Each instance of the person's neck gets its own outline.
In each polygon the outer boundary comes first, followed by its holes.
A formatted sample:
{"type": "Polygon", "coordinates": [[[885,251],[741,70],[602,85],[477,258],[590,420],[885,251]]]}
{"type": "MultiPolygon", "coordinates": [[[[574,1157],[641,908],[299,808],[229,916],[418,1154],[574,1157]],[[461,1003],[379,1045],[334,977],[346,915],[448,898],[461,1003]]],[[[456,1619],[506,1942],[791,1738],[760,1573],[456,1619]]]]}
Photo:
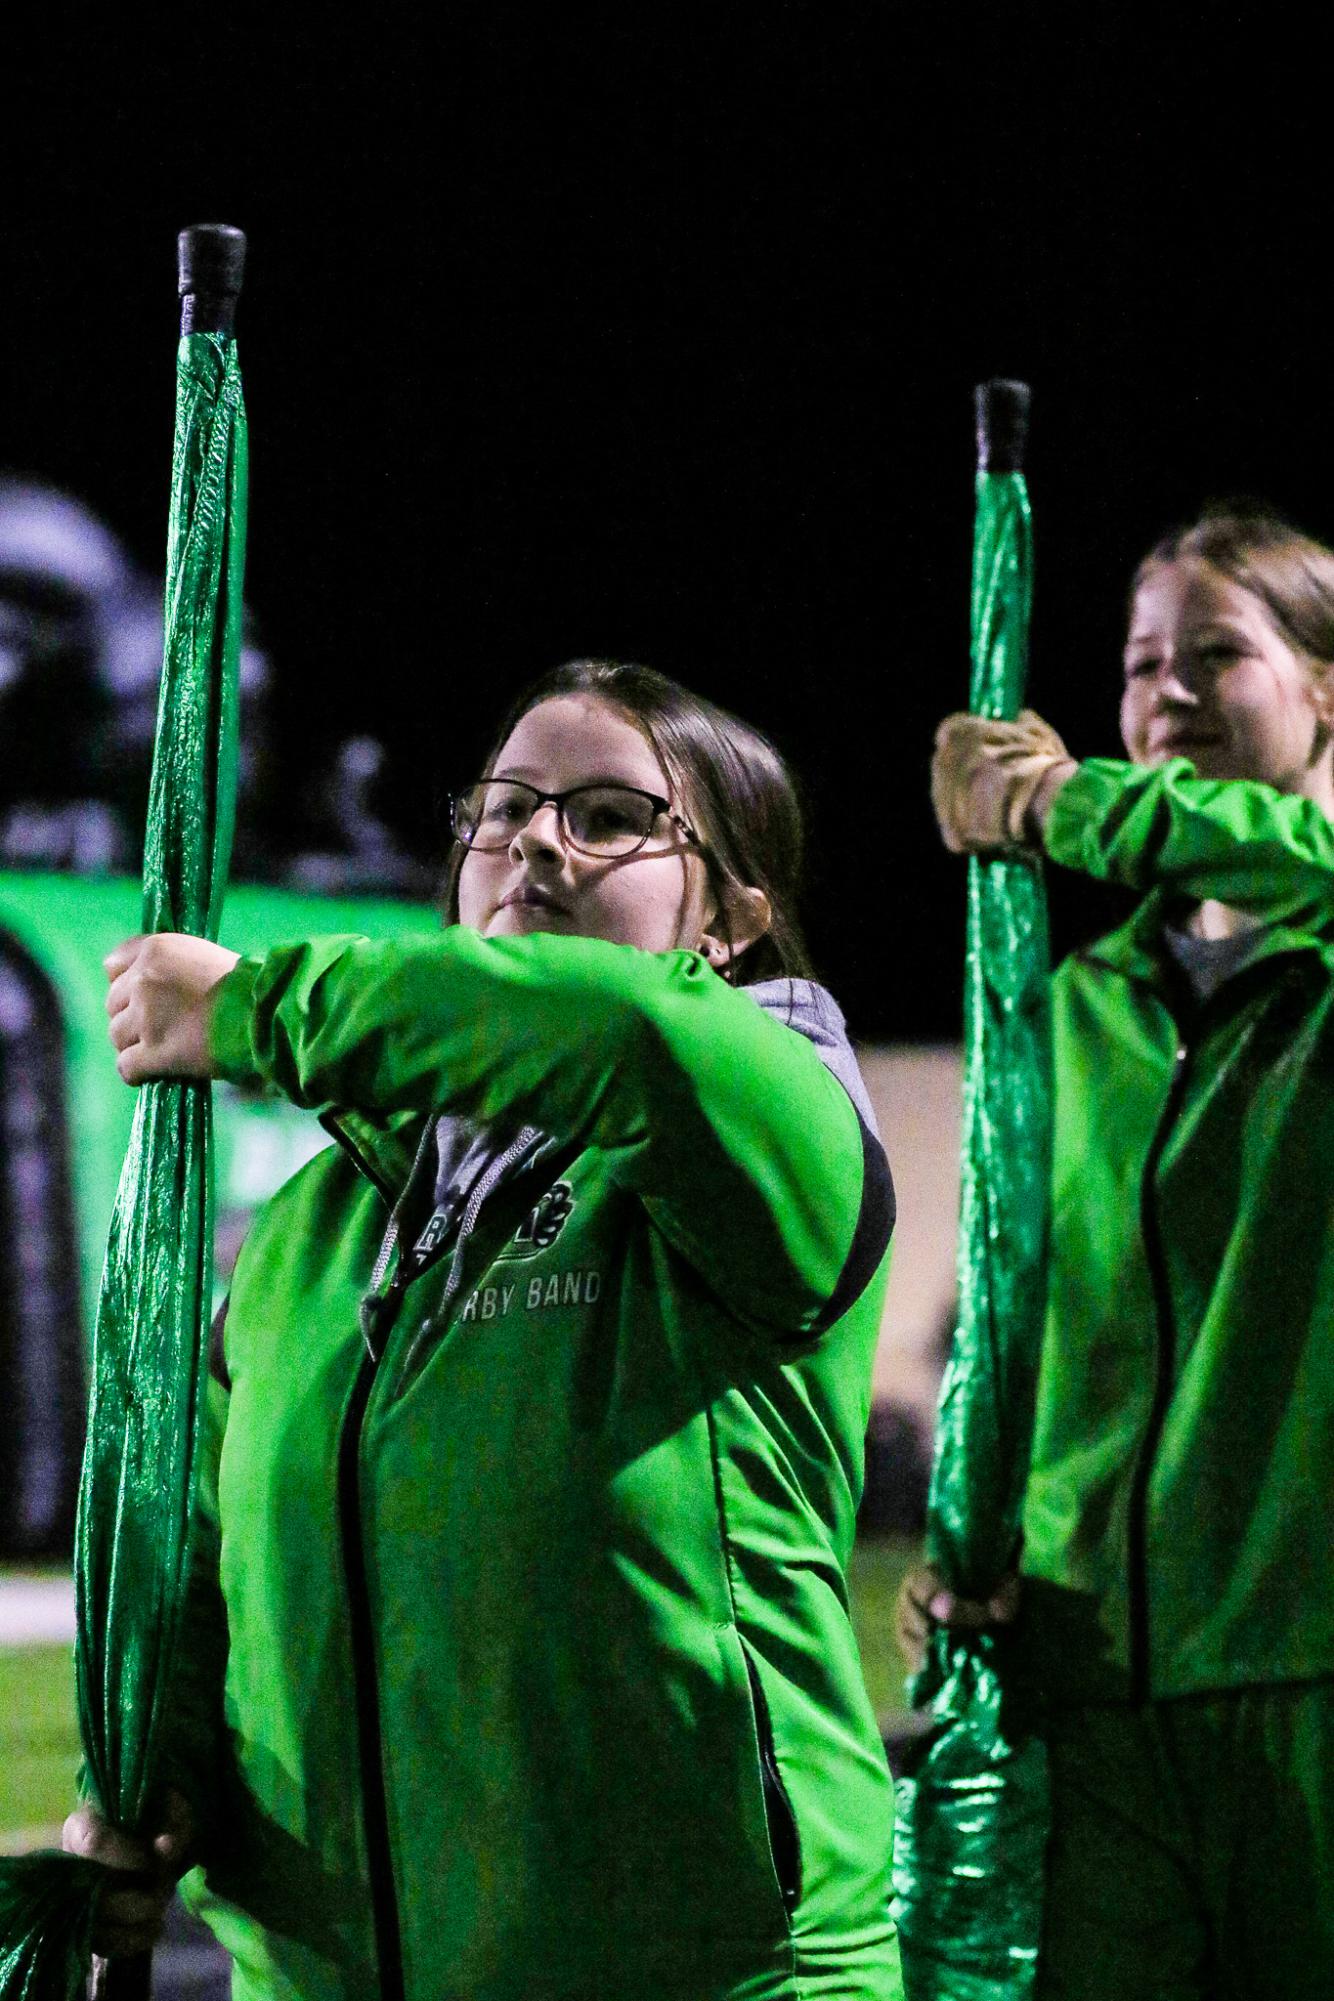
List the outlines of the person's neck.
{"type": "Polygon", "coordinates": [[[1254,913],[1211,899],[1192,906],[1182,927],[1187,934],[1204,940],[1215,941],[1231,938],[1259,927],[1262,920],[1254,913]]]}

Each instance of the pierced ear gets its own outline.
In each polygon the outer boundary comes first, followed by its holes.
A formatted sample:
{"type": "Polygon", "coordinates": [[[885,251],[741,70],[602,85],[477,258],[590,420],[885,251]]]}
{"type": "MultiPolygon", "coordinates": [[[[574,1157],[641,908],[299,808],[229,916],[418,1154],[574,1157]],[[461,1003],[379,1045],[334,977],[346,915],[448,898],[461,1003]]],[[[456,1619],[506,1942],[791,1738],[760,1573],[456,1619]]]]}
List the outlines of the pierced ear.
{"type": "Polygon", "coordinates": [[[733,964],[748,947],[770,930],[772,923],[772,906],[766,892],[754,887],[729,885],[723,892],[724,912],[713,915],[697,947],[715,969],[727,978],[733,964]]]}

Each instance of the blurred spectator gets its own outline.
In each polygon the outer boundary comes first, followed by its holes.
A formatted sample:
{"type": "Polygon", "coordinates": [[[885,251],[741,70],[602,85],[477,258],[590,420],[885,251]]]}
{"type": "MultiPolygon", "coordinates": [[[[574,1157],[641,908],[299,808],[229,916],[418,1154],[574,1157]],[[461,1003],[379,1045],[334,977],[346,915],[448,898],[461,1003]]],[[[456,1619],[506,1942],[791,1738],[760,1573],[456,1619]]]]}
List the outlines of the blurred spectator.
{"type": "Polygon", "coordinates": [[[317,778],[309,793],[312,844],[292,859],[287,878],[302,890],[333,894],[394,894],[412,898],[429,898],[438,885],[440,874],[406,853],[376,809],[375,788],[384,778],[387,759],[383,744],[367,735],[346,739],[337,749],[331,770],[317,778]]]}
{"type": "MultiPolygon", "coordinates": [[[[135,873],[140,865],[155,728],[162,645],[161,584],[138,567],[113,533],[82,501],[38,480],[0,473],[0,733],[8,754],[0,764],[0,867],[135,873]]],[[[233,873],[240,879],[289,881],[300,888],[333,893],[427,896],[433,884],[429,870],[405,853],[370,801],[387,760],[383,745],[366,736],[351,737],[338,748],[329,767],[310,779],[301,854],[287,852],[267,835],[269,798],[276,782],[269,721],[270,663],[248,617],[241,659],[240,791],[233,873]]]]}

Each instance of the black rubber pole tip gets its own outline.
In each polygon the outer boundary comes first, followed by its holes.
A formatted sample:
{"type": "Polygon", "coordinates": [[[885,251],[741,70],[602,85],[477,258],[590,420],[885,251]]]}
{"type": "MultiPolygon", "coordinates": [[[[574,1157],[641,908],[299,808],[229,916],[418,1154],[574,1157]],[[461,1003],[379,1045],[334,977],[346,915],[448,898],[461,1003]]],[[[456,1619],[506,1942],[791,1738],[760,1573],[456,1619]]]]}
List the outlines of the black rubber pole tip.
{"type": "Polygon", "coordinates": [[[980,472],[1013,473],[1022,472],[1027,440],[1031,395],[1029,384],[1009,379],[993,379],[977,386],[974,391],[977,446],[977,467],[980,472]]]}
{"type": "Polygon", "coordinates": [[[225,224],[201,224],[182,230],[178,237],[178,294],[184,296],[191,293],[235,297],[242,289],[247,240],[242,230],[225,224]]]}

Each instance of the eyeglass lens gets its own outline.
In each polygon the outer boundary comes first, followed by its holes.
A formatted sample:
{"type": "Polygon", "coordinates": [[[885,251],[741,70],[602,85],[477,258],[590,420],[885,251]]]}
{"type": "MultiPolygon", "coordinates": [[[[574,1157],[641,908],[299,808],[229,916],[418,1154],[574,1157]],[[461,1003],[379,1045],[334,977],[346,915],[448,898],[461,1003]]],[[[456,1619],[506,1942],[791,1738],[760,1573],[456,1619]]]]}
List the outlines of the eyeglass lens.
{"type": "MultiPolygon", "coordinates": [[[[563,832],[571,845],[583,853],[609,857],[632,852],[648,840],[660,809],[649,795],[628,787],[605,785],[578,788],[565,795],[559,807],[563,832]]],[[[460,840],[482,852],[503,849],[529,823],[542,800],[536,789],[516,781],[487,781],[466,789],[455,801],[455,828],[460,840]]]]}

